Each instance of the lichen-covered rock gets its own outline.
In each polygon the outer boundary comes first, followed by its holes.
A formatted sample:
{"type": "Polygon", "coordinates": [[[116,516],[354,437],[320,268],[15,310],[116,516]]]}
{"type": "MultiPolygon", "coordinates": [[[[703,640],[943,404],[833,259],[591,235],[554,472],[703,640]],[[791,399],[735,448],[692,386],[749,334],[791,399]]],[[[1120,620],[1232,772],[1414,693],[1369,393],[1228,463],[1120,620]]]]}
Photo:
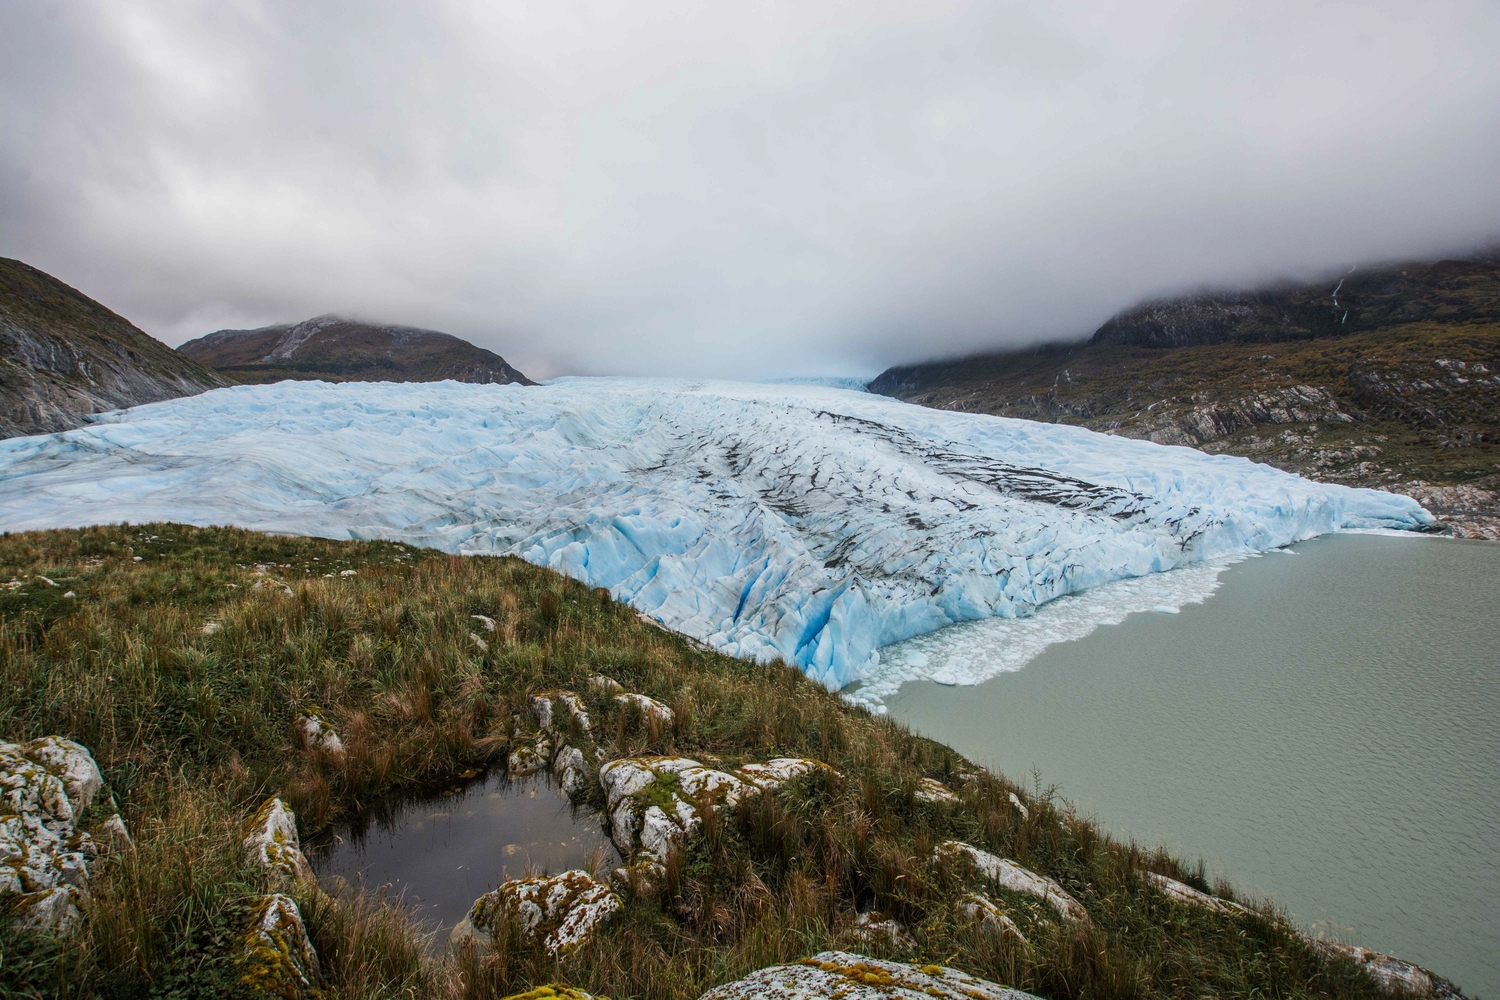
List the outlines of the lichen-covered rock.
{"type": "Polygon", "coordinates": [[[532,712],[542,730],[548,732],[553,731],[557,704],[561,705],[583,733],[588,734],[591,728],[590,719],[583,700],[574,692],[566,690],[549,690],[532,695],[529,700],[532,712]]]}
{"type": "Polygon", "coordinates": [[[508,996],[501,1000],[607,1000],[607,998],[596,998],[591,994],[560,984],[548,984],[525,992],[508,996]]]}
{"type": "Polygon", "coordinates": [[[983,894],[973,893],[964,896],[956,903],[956,910],[961,920],[978,925],[981,930],[997,938],[1008,936],[1012,937],[1024,945],[1028,943],[1026,937],[1012,919],[1000,906],[983,894]]]}
{"type": "Polygon", "coordinates": [[[956,804],[959,800],[959,796],[940,782],[930,778],[922,777],[917,780],[917,786],[913,794],[917,800],[931,804],[956,804]]]}
{"type": "Polygon", "coordinates": [[[611,838],[624,858],[664,863],[673,851],[681,848],[700,825],[703,808],[735,809],[746,796],[773,789],[786,781],[821,770],[832,771],[825,763],[804,758],[777,758],[761,764],[749,764],[731,771],[713,769],[688,758],[662,756],[620,758],[602,765],[599,774],[606,796],[611,838]]]}
{"type": "Polygon", "coordinates": [[[1144,881],[1155,888],[1173,901],[1227,914],[1244,914],[1248,912],[1245,907],[1232,901],[1220,899],[1202,892],[1184,883],[1153,872],[1145,872],[1144,881]]]}
{"type": "Polygon", "coordinates": [[[243,982],[257,991],[287,1000],[299,1000],[315,995],[321,984],[320,964],[296,904],[289,896],[276,893],[261,898],[255,906],[251,923],[242,940],[243,982]]]}
{"type": "Polygon", "coordinates": [[[636,707],[644,720],[662,725],[671,725],[674,719],[674,713],[668,706],[648,696],[637,693],[625,693],[615,695],[614,701],[628,707],[636,707]]]}
{"type": "Polygon", "coordinates": [[[1067,921],[1085,921],[1089,919],[1086,909],[1055,881],[1018,865],[1011,861],[959,841],[945,841],[934,850],[933,861],[939,865],[970,864],[986,880],[1008,890],[1033,896],[1048,903],[1067,921]]]}
{"type": "Polygon", "coordinates": [[[79,916],[79,904],[87,900],[88,863],[99,853],[90,833],[78,829],[78,822],[102,785],[102,777],[87,748],[58,736],[49,736],[23,744],[0,743],[0,896],[18,896],[16,912],[22,924],[63,931],[79,916]]]}
{"type": "Polygon", "coordinates": [[[471,941],[476,947],[487,948],[496,934],[513,924],[523,943],[540,947],[552,955],[565,955],[584,943],[623,907],[623,902],[612,890],[583,871],[573,870],[554,876],[511,880],[477,899],[466,916],[451,932],[450,939],[457,946],[471,941]]]}
{"type": "Polygon", "coordinates": [[[305,708],[299,712],[296,724],[310,748],[324,751],[336,757],[345,756],[345,748],[339,736],[328,719],[316,708],[305,708]]]}
{"type": "Polygon", "coordinates": [[[1346,958],[1375,979],[1385,991],[1392,993],[1406,993],[1421,997],[1433,996],[1436,984],[1432,974],[1412,963],[1361,947],[1330,941],[1308,939],[1327,958],[1346,958]]]}
{"type": "Polygon", "coordinates": [[[553,772],[563,792],[571,799],[577,799],[587,791],[587,775],[585,757],[579,749],[568,745],[562,745],[554,756],[552,764],[553,772]]]}
{"type": "Polygon", "coordinates": [[[798,962],[761,969],[735,982],[717,987],[700,996],[700,1000],[901,1000],[1036,1000],[1030,995],[944,966],[907,964],[880,960],[855,954],[828,951],[798,962]]]}
{"type": "Polygon", "coordinates": [[[535,740],[520,743],[510,753],[507,760],[507,772],[510,778],[525,777],[547,769],[551,762],[553,751],[551,738],[546,732],[536,735],[535,740]]]}
{"type": "Polygon", "coordinates": [[[276,879],[313,885],[316,881],[311,867],[301,850],[294,812],[278,797],[272,797],[263,804],[245,826],[243,844],[244,850],[276,879]]]}
{"type": "Polygon", "coordinates": [[[908,952],[916,950],[917,944],[901,923],[878,912],[868,912],[859,914],[854,922],[852,933],[855,938],[866,943],[879,942],[899,951],[908,952]]]}

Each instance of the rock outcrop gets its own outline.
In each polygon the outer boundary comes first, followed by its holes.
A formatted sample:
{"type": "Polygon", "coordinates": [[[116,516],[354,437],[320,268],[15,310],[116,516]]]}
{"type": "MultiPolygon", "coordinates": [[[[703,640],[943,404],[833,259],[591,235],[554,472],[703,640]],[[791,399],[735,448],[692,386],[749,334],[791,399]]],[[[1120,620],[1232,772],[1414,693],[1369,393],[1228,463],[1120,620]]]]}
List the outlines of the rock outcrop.
{"type": "Polygon", "coordinates": [[[511,880],[477,899],[466,916],[451,932],[450,941],[459,946],[471,942],[480,949],[489,948],[495,935],[513,927],[523,944],[540,947],[553,956],[565,955],[585,943],[623,907],[623,901],[610,888],[583,871],[573,870],[554,876],[511,880]]]}
{"type": "Polygon", "coordinates": [[[1420,997],[1429,997],[1435,995],[1438,982],[1431,973],[1412,963],[1361,947],[1334,942],[1308,939],[1325,957],[1348,959],[1373,978],[1386,991],[1395,994],[1408,994],[1420,997]]]}
{"type": "Polygon", "coordinates": [[[92,414],[199,393],[229,384],[223,377],[202,367],[153,338],[107,308],[47,274],[19,261],[0,258],[0,438],[55,432],[80,426],[92,414]]]}
{"type": "Polygon", "coordinates": [[[846,952],[827,951],[800,962],[763,968],[737,981],[720,986],[703,994],[700,1000],[916,1000],[1034,1000],[1033,996],[944,966],[907,964],[880,960],[846,952]]]}
{"type": "MultiPolygon", "coordinates": [[[[708,808],[734,810],[747,796],[774,789],[784,782],[822,770],[833,773],[826,763],[804,758],[777,758],[762,764],[749,764],[730,771],[713,769],[688,758],[662,756],[621,758],[602,765],[599,774],[606,796],[611,838],[623,857],[634,861],[636,883],[653,881],[670,855],[681,849],[702,824],[703,811],[708,808]]],[[[628,882],[632,873],[624,868],[616,873],[618,878],[628,882]]]]}
{"type": "Polygon", "coordinates": [[[294,812],[277,796],[264,802],[246,825],[242,845],[244,850],[276,880],[288,885],[303,883],[311,885],[316,881],[310,865],[301,849],[294,812]]]}
{"type": "Polygon", "coordinates": [[[286,1000],[301,1000],[317,995],[322,981],[321,967],[296,903],[281,892],[260,897],[256,902],[251,922],[241,941],[242,962],[245,969],[240,979],[255,991],[286,1000]]]}
{"type": "Polygon", "coordinates": [[[1146,872],[1143,877],[1147,883],[1175,902],[1191,905],[1221,913],[1243,915],[1249,911],[1241,904],[1211,896],[1177,880],[1152,872],[1146,872]]]}
{"type": "Polygon", "coordinates": [[[14,911],[22,925],[64,932],[80,917],[80,907],[87,902],[88,867],[105,846],[127,846],[130,838],[118,814],[111,815],[93,832],[81,828],[86,813],[102,785],[102,775],[86,747],[56,735],[20,744],[0,743],[0,896],[14,898],[14,911]]]}
{"type": "Polygon", "coordinates": [[[956,911],[961,919],[971,924],[977,925],[981,931],[998,938],[1010,936],[1024,945],[1028,943],[1026,938],[1017,925],[1003,909],[986,895],[978,893],[970,893],[961,898],[956,905],[956,911]]]}
{"type": "Polygon", "coordinates": [[[1007,890],[1032,896],[1051,905],[1065,921],[1082,922],[1089,920],[1086,909],[1054,880],[1018,865],[1014,862],[959,841],[945,841],[934,850],[933,862],[942,866],[968,864],[985,880],[1007,890]]]}
{"type": "Polygon", "coordinates": [[[335,757],[343,757],[346,751],[343,742],[329,721],[319,708],[305,708],[298,713],[297,726],[309,748],[325,752],[335,757]]]}

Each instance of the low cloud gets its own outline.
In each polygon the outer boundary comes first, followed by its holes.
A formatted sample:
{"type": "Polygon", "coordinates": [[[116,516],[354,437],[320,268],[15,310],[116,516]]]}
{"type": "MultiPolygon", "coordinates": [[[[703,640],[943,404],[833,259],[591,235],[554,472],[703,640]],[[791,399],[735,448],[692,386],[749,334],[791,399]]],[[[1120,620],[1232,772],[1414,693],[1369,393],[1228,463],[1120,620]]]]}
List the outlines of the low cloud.
{"type": "Polygon", "coordinates": [[[1493,2],[1121,4],[770,3],[502,4],[168,3],[8,3],[0,24],[0,254],[22,258],[77,286],[172,344],[225,325],[255,325],[335,312],[444,329],[496,350],[530,373],[869,374],[898,361],[1088,333],[1114,311],[1150,293],[1307,275],[1370,260],[1451,252],[1500,236],[1500,9],[1493,2]]]}

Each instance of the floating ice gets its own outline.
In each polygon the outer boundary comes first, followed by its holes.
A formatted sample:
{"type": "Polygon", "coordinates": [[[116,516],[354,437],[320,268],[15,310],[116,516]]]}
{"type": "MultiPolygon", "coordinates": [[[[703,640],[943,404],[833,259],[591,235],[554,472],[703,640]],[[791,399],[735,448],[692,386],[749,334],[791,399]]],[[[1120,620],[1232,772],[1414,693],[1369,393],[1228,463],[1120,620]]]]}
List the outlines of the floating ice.
{"type": "MultiPolygon", "coordinates": [[[[1240,459],[1102,435],[1074,427],[926,409],[879,396],[824,386],[645,379],[564,379],[545,386],[295,382],[231,388],[121,411],[75,431],[0,441],[0,529],[17,530],[123,521],[174,520],[332,537],[399,539],[452,552],[514,554],[604,588],[672,628],[735,655],[785,659],[832,688],[876,673],[880,647],[962,621],[1023,618],[1054,599],[1100,585],[1265,549],[1342,528],[1412,528],[1432,521],[1407,497],[1315,483],[1240,459]]],[[[959,672],[945,657],[931,666],[959,672]]]]}

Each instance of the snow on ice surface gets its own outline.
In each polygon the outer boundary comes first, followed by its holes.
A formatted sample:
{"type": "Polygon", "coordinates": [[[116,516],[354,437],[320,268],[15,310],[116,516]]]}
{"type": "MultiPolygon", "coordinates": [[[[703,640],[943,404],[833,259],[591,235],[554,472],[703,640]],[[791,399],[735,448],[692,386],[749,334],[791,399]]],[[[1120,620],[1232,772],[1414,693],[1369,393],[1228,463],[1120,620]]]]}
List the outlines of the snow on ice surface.
{"type": "Polygon", "coordinates": [[[1114,437],[1066,426],[926,409],[875,395],[824,386],[647,379],[561,379],[545,386],[295,382],[231,388],[121,411],[76,431],[0,441],[0,529],[17,530],[125,521],[174,520],[332,537],[397,539],[459,553],[508,553],[604,588],[669,626],[734,655],[788,659],[831,688],[875,675],[881,647],[963,621],[1026,616],[1050,600],[1107,583],[1267,549],[1340,528],[1411,528],[1432,521],[1405,496],[1314,483],[1245,460],[1114,437]]]}

